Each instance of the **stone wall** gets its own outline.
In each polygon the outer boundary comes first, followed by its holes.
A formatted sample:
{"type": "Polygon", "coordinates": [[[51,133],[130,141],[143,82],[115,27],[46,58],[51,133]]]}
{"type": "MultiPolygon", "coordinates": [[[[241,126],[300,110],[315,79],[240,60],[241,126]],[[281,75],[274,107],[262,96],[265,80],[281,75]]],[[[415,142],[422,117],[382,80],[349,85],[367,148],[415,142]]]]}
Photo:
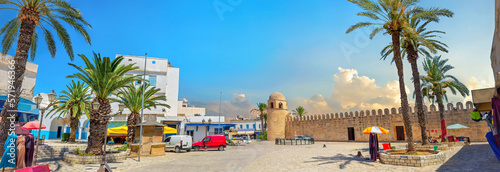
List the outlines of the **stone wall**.
{"type": "MultiPolygon", "coordinates": [[[[383,109],[349,112],[330,114],[310,115],[301,117],[288,117],[286,120],[286,137],[291,138],[297,135],[303,135],[312,136],[315,140],[330,141],[348,141],[348,127],[353,127],[355,138],[353,141],[369,141],[369,135],[361,133],[368,127],[375,126],[379,126],[391,131],[387,134],[383,134],[379,136],[380,141],[397,141],[396,130],[396,126],[404,126],[401,110],[401,108],[383,109]]],[[[445,112],[444,112],[446,124],[450,125],[458,123],[470,127],[467,129],[460,129],[448,130],[448,136],[452,135],[457,136],[466,136],[470,137],[471,141],[486,141],[485,134],[490,130],[484,121],[478,122],[472,121],[470,117],[470,113],[473,109],[472,102],[468,101],[465,106],[459,101],[455,106],[449,102],[445,107],[445,112]]],[[[440,135],[440,126],[439,113],[435,105],[424,108],[428,116],[429,125],[428,130],[437,130],[437,132],[431,132],[431,136],[436,137],[440,135]]],[[[412,125],[414,141],[422,140],[416,112],[410,107],[410,118],[412,125]]]]}
{"type": "MultiPolygon", "coordinates": [[[[75,155],[75,154],[69,152],[65,152],[63,157],[63,161],[70,163],[81,164],[99,164],[102,160],[102,155],[92,156],[75,155]]],[[[106,162],[110,163],[111,162],[116,162],[125,160],[127,156],[127,152],[126,151],[122,151],[118,153],[106,154],[106,162]]]]}
{"type": "Polygon", "coordinates": [[[394,155],[386,154],[386,152],[382,152],[378,155],[380,155],[380,159],[382,163],[387,164],[398,165],[407,166],[422,167],[431,165],[435,165],[444,163],[447,157],[446,152],[440,152],[434,155],[419,155],[421,156],[413,155],[394,155]]]}

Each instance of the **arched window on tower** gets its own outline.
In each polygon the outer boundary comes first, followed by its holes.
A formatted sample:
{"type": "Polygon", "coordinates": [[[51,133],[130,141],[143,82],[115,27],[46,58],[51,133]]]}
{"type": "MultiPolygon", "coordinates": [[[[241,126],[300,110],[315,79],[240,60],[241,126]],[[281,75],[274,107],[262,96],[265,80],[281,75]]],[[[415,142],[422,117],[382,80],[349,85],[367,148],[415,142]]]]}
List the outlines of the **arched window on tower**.
{"type": "Polygon", "coordinates": [[[272,101],[270,104],[270,108],[274,108],[274,103],[272,101]]]}
{"type": "Polygon", "coordinates": [[[279,109],[283,109],[283,103],[280,102],[279,105],[279,109]]]}

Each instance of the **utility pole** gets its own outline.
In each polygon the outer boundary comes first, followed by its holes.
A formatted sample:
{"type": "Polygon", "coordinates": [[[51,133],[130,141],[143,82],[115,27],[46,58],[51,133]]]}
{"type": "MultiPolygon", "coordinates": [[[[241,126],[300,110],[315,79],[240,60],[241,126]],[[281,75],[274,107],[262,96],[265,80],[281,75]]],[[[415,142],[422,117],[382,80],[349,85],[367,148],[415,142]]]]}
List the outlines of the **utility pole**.
{"type": "Polygon", "coordinates": [[[221,116],[221,102],[222,92],[220,92],[220,99],[219,104],[220,102],[219,109],[219,127],[218,125],[219,129],[221,129],[220,131],[222,131],[221,127],[221,118],[220,120],[221,116]]]}
{"type": "Polygon", "coordinates": [[[140,137],[139,146],[138,161],[140,162],[142,142],[143,129],[143,125],[144,113],[143,114],[144,108],[144,97],[145,85],[146,71],[147,57],[147,53],[145,53],[144,69],[144,73],[142,87],[143,85],[142,96],[142,105],[141,112],[140,129],[140,137]]]}

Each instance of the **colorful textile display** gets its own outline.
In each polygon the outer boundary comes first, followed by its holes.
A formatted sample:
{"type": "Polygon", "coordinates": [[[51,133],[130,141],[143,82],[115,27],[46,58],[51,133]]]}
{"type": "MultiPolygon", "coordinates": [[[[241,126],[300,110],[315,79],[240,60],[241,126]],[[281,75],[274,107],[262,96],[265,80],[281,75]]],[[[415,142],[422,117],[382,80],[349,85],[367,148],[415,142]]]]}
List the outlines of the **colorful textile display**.
{"type": "Polygon", "coordinates": [[[17,139],[17,160],[16,165],[17,169],[25,168],[26,167],[25,162],[25,136],[18,136],[17,139]]]}
{"type": "Polygon", "coordinates": [[[442,119],[441,122],[441,130],[442,134],[441,137],[442,135],[441,140],[442,138],[441,142],[444,142],[444,138],[445,139],[447,135],[446,124],[444,119],[442,119]]]}
{"type": "Polygon", "coordinates": [[[378,148],[379,150],[378,143],[378,139],[377,134],[375,134],[371,133],[369,139],[369,146],[370,158],[374,161],[376,161],[378,157],[378,148]]]}
{"type": "Polygon", "coordinates": [[[26,151],[25,162],[27,167],[31,167],[32,166],[34,151],[35,142],[34,141],[34,137],[31,133],[30,135],[26,136],[26,143],[25,147],[26,151]]]}
{"type": "Polygon", "coordinates": [[[471,114],[471,118],[472,120],[477,122],[482,121],[482,117],[480,112],[478,111],[472,111],[471,114]]]}
{"type": "Polygon", "coordinates": [[[498,147],[499,146],[500,148],[500,142],[499,133],[498,131],[500,127],[499,125],[500,121],[500,99],[493,97],[491,102],[492,106],[493,114],[492,112],[493,120],[493,127],[492,125],[493,134],[495,138],[498,147]]]}
{"type": "Polygon", "coordinates": [[[496,140],[492,133],[493,132],[488,132],[486,135],[486,137],[493,151],[493,152],[499,161],[500,161],[500,148],[498,147],[497,146],[496,140]]]}
{"type": "Polygon", "coordinates": [[[9,135],[4,145],[4,149],[5,151],[0,162],[0,169],[9,167],[14,168],[16,167],[16,163],[17,147],[16,143],[17,141],[17,135],[13,133],[9,135]]]}

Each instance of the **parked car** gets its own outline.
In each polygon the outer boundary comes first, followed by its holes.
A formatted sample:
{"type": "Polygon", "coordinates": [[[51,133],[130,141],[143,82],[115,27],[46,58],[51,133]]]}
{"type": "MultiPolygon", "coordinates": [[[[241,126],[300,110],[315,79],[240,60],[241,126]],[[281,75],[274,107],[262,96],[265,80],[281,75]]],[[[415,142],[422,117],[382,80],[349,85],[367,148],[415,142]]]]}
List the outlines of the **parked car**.
{"type": "Polygon", "coordinates": [[[193,143],[193,149],[197,151],[201,149],[205,149],[205,145],[207,148],[208,149],[217,149],[220,151],[224,151],[224,149],[226,146],[226,137],[223,135],[208,135],[210,136],[206,136],[205,138],[198,142],[193,143]]]}
{"type": "Polygon", "coordinates": [[[165,140],[166,144],[165,146],[165,150],[173,150],[177,153],[178,153],[182,150],[187,150],[185,151],[190,152],[192,148],[192,137],[188,135],[174,135],[167,137],[165,140]]]}
{"type": "Polygon", "coordinates": [[[298,135],[300,136],[296,136],[295,139],[299,140],[303,140],[310,139],[312,138],[304,135],[298,135]]]}
{"type": "Polygon", "coordinates": [[[245,143],[251,143],[251,140],[249,136],[243,136],[239,139],[241,140],[245,143]]]}

